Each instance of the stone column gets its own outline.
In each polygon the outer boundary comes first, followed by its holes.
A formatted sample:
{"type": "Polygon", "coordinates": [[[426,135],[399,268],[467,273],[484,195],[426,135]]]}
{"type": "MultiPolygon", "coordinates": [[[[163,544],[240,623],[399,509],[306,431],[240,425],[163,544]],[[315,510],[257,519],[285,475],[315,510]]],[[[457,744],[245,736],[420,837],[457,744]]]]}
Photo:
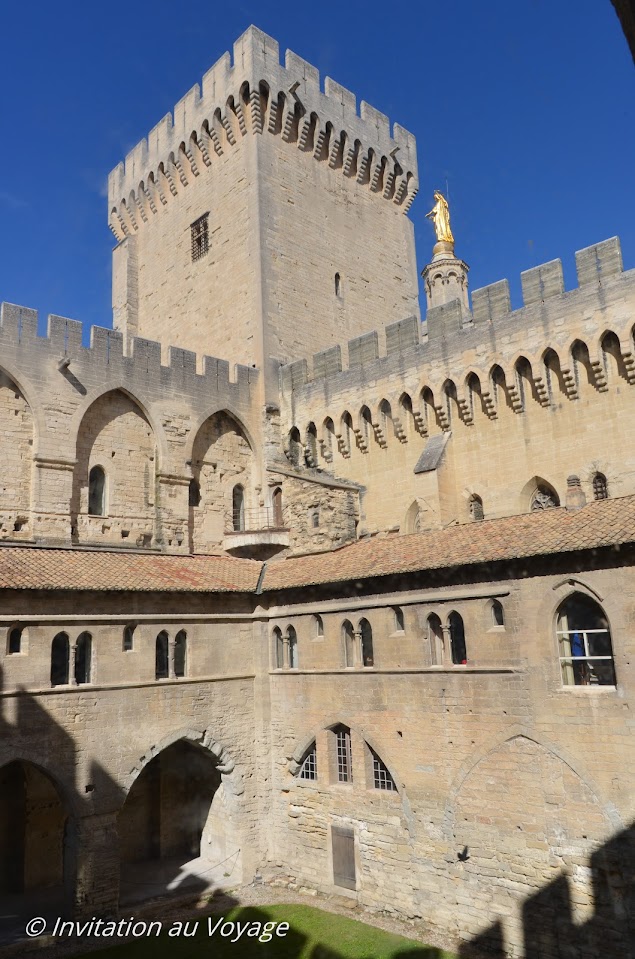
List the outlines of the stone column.
{"type": "Polygon", "coordinates": [[[443,635],[442,642],[442,665],[445,667],[451,667],[453,664],[451,650],[451,630],[449,626],[441,626],[443,635]]]}
{"type": "Polygon", "coordinates": [[[171,680],[175,678],[174,660],[175,650],[175,636],[170,636],[168,640],[168,676],[171,680]]]}
{"type": "Polygon", "coordinates": [[[70,646],[69,657],[69,683],[72,685],[77,685],[76,672],[77,644],[74,641],[70,646]]]}
{"type": "Polygon", "coordinates": [[[290,666],[289,643],[288,635],[285,634],[283,637],[283,668],[288,669],[290,666]]]}
{"type": "Polygon", "coordinates": [[[354,666],[360,669],[363,665],[363,663],[362,633],[360,629],[354,630],[354,666]]]}

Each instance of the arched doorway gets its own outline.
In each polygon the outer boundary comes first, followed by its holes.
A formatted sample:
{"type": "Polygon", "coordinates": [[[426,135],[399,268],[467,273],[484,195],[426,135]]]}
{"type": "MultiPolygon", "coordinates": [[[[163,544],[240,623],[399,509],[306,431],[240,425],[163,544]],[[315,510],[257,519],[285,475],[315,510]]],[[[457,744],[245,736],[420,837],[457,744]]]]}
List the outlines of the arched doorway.
{"type": "Polygon", "coordinates": [[[186,740],[178,740],[165,748],[147,764],[132,785],[118,818],[121,868],[121,903],[133,903],[163,895],[197,892],[235,882],[239,875],[240,846],[234,839],[231,816],[226,815],[226,798],[216,761],[209,751],[186,740]]]}
{"type": "Polygon", "coordinates": [[[24,917],[41,916],[46,918],[65,914],[64,865],[64,848],[68,815],[58,789],[50,777],[30,762],[15,760],[0,768],[0,907],[2,918],[3,938],[23,937],[24,933],[24,917]]]}

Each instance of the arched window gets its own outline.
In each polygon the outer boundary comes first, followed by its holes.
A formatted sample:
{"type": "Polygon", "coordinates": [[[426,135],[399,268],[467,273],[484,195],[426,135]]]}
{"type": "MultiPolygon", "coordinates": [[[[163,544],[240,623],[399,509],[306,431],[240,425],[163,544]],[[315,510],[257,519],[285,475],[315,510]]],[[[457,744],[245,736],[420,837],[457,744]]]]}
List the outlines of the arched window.
{"type": "Polygon", "coordinates": [[[201,500],[201,493],[199,481],[193,478],[189,481],[188,500],[189,507],[199,507],[201,500]]]}
{"type": "Polygon", "coordinates": [[[75,680],[78,685],[83,684],[90,683],[91,679],[92,637],[89,632],[82,632],[77,640],[75,655],[75,680]]]}
{"type": "Polygon", "coordinates": [[[492,623],[494,627],[504,627],[504,612],[502,604],[497,600],[492,600],[491,607],[492,623]]]}
{"type": "Polygon", "coordinates": [[[373,645],[372,630],[370,624],[366,619],[362,619],[359,624],[361,635],[362,666],[367,667],[374,667],[373,645]]]}
{"type": "Polygon", "coordinates": [[[344,651],[345,667],[350,668],[355,666],[355,640],[353,627],[351,622],[347,620],[342,624],[342,632],[344,644],[344,651]]]}
{"type": "Polygon", "coordinates": [[[431,665],[441,665],[443,660],[443,630],[441,620],[437,614],[433,613],[427,617],[428,633],[428,639],[430,650],[431,665]]]}
{"type": "Polygon", "coordinates": [[[232,494],[232,518],[234,531],[241,531],[245,529],[244,489],[242,485],[238,484],[233,487],[232,494]]]}
{"type": "Polygon", "coordinates": [[[405,632],[405,624],[403,610],[399,607],[393,607],[394,625],[394,632],[405,632]]]}
{"type": "Polygon", "coordinates": [[[281,629],[275,626],[273,632],[275,663],[275,668],[280,669],[284,668],[284,644],[281,629]]]}
{"type": "Polygon", "coordinates": [[[368,747],[370,756],[372,763],[373,781],[373,785],[375,789],[387,791],[398,791],[393,778],[387,767],[376,752],[369,746],[368,747]]]}
{"type": "Polygon", "coordinates": [[[305,455],[305,462],[308,467],[317,467],[318,463],[317,429],[314,422],[310,422],[307,428],[306,436],[305,455]]]}
{"type": "Polygon", "coordinates": [[[335,762],[336,781],[341,782],[351,783],[353,779],[351,738],[350,728],[340,725],[332,729],[335,741],[335,762]]]}
{"type": "Polygon", "coordinates": [[[281,488],[279,486],[273,490],[272,497],[273,525],[276,528],[283,528],[282,492],[281,488]]]}
{"type": "Polygon", "coordinates": [[[132,625],[128,625],[124,628],[123,637],[123,652],[132,651],[134,647],[134,635],[136,626],[132,625]]]}
{"type": "Polygon", "coordinates": [[[300,769],[298,774],[300,779],[313,781],[317,781],[317,752],[315,740],[306,753],[302,761],[300,769]]]}
{"type": "Polygon", "coordinates": [[[106,488],[106,479],[104,469],[100,466],[93,466],[89,472],[89,480],[88,513],[95,516],[104,516],[106,513],[105,492],[106,488]]]}
{"type": "Polygon", "coordinates": [[[7,639],[7,654],[11,655],[22,653],[22,643],[24,632],[24,627],[20,626],[13,626],[9,631],[7,639]]]}
{"type": "Polygon", "coordinates": [[[605,475],[597,471],[593,478],[593,492],[595,500],[604,500],[609,498],[607,480],[605,475]]]}
{"type": "Polygon", "coordinates": [[[52,641],[51,654],[51,661],[50,680],[52,686],[65,685],[69,683],[69,671],[70,649],[69,637],[64,631],[56,635],[52,641]]]}
{"type": "Polygon", "coordinates": [[[333,421],[331,417],[326,417],[323,424],[323,439],[322,444],[324,457],[327,461],[331,461],[333,455],[335,430],[333,421]]]}
{"type": "Polygon", "coordinates": [[[298,669],[298,655],[297,634],[295,628],[290,625],[287,629],[287,637],[289,656],[289,667],[293,669],[298,669]]]}
{"type": "Polygon", "coordinates": [[[581,593],[574,593],[559,606],[557,621],[557,635],[563,684],[569,686],[616,685],[611,635],[607,617],[598,603],[581,593]]]}
{"type": "Polygon", "coordinates": [[[482,499],[477,495],[471,495],[469,502],[470,519],[473,521],[482,521],[484,518],[484,511],[482,499]]]}
{"type": "Polygon", "coordinates": [[[324,638],[324,627],[322,617],[318,615],[313,616],[315,628],[315,638],[324,638]]]}
{"type": "Polygon", "coordinates": [[[465,664],[467,660],[464,625],[463,620],[459,613],[452,611],[448,618],[448,623],[450,631],[450,639],[452,660],[453,664],[465,664]]]}
{"type": "Polygon", "coordinates": [[[175,677],[180,678],[186,676],[187,658],[187,635],[185,630],[180,630],[175,637],[174,650],[174,673],[175,677]]]}
{"type": "Polygon", "coordinates": [[[162,631],[156,636],[155,653],[155,680],[166,679],[169,677],[168,635],[166,631],[162,631]]]}
{"type": "Polygon", "coordinates": [[[293,427],[290,431],[288,439],[288,450],[287,455],[289,460],[294,467],[299,467],[302,459],[303,449],[299,430],[297,427],[293,427]]]}

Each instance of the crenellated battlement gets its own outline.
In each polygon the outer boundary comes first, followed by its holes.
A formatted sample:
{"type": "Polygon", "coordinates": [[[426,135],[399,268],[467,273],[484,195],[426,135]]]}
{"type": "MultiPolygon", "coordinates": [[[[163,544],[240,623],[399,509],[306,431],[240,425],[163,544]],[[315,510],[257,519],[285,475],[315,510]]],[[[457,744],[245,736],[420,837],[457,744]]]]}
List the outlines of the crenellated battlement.
{"type": "Polygon", "coordinates": [[[136,232],[146,221],[248,133],[277,135],[320,160],[407,211],[417,191],[416,138],[397,123],[391,128],[389,118],[362,100],[358,109],[355,95],[327,76],[321,90],[319,70],[288,49],[282,66],[278,43],[252,25],[234,44],[232,57],[226,52],[194,87],[177,103],[172,114],[168,113],[110,174],[108,193],[111,228],[119,240],[136,232]]]}
{"type": "MultiPolygon", "coordinates": [[[[329,394],[360,380],[379,380],[406,368],[438,367],[438,386],[449,377],[460,380],[477,366],[482,377],[494,362],[511,361],[512,367],[519,354],[529,354],[529,332],[534,331],[540,344],[535,360],[551,345],[566,344],[567,352],[582,332],[591,341],[602,337],[607,329],[601,319],[608,306],[612,307],[611,328],[619,338],[624,356],[632,356],[634,348],[632,334],[635,293],[635,269],[624,273],[619,239],[615,237],[575,253],[579,287],[565,292],[561,260],[554,260],[521,273],[523,307],[511,310],[509,282],[505,279],[472,292],[472,312],[465,312],[459,300],[428,310],[425,328],[421,328],[415,317],[409,317],[287,365],[281,369],[281,389],[287,396],[302,389],[322,391],[321,381],[328,380],[329,394]],[[456,364],[469,353],[474,356],[469,369],[459,371],[456,364]]],[[[591,361],[598,365],[599,344],[588,343],[591,361]]]]}
{"type": "Polygon", "coordinates": [[[73,383],[78,393],[86,392],[103,381],[127,383],[141,385],[147,389],[178,395],[183,392],[208,398],[216,394],[228,397],[234,406],[249,406],[260,371],[251,367],[231,363],[218,357],[202,356],[202,372],[197,372],[197,354],[178,347],[169,347],[167,367],[161,364],[161,344],[141,337],[132,337],[129,355],[124,354],[124,337],[119,331],[92,326],[89,347],[82,346],[82,322],[55,315],[49,315],[46,336],[37,336],[38,312],[30,308],[3,302],[0,309],[0,344],[3,360],[12,375],[21,370],[28,376],[30,369],[44,362],[56,363],[61,374],[73,383]]]}

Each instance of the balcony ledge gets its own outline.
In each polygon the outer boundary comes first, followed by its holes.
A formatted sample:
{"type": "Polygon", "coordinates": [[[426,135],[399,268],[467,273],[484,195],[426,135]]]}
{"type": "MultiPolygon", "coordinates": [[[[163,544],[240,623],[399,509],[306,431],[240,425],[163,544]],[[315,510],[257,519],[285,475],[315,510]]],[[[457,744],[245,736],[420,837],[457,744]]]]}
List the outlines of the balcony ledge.
{"type": "Polygon", "coordinates": [[[290,532],[288,528],[264,528],[264,529],[232,531],[225,532],[223,540],[223,549],[229,553],[239,554],[243,556],[255,556],[263,552],[271,554],[288,547],[290,543],[290,532]]]}

